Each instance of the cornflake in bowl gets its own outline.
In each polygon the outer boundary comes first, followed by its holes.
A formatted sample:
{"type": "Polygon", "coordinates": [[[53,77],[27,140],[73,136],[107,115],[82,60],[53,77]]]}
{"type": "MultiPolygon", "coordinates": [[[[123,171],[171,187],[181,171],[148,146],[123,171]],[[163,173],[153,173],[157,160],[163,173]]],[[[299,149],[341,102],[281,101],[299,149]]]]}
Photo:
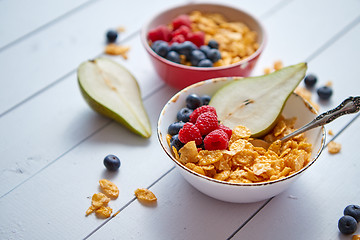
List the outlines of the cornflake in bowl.
{"type": "Polygon", "coordinates": [[[284,191],[316,161],[323,149],[325,140],[325,132],[323,127],[311,130],[282,144],[277,139],[316,118],[316,112],[309,103],[294,92],[287,101],[282,113],[282,117],[274,128],[264,139],[272,143],[268,149],[251,144],[251,134],[245,126],[239,126],[234,129],[227,149],[211,151],[194,149],[195,143],[188,142],[183,148],[178,151],[170,148],[169,143],[168,126],[175,121],[177,112],[184,107],[186,97],[193,93],[212,96],[218,89],[237,77],[212,79],[197,83],[182,90],[173,96],[163,108],[158,121],[158,138],[163,149],[170,159],[174,162],[176,167],[187,181],[197,189],[205,194],[220,200],[239,203],[256,202],[270,198],[284,191]]]}

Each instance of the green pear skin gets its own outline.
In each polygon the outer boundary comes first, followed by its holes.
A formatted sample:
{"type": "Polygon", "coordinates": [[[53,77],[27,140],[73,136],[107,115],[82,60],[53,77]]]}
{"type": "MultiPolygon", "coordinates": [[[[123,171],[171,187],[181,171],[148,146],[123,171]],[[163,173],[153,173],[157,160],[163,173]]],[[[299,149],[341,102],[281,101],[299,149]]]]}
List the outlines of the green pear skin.
{"type": "Polygon", "coordinates": [[[268,133],[275,125],[285,105],[286,101],[305,76],[307,68],[307,63],[300,63],[295,65],[289,66],[269,74],[261,76],[244,78],[239,78],[227,84],[218,90],[213,96],[209,104],[216,109],[220,122],[226,126],[232,129],[238,125],[242,125],[250,129],[253,137],[261,137],[268,133]]]}
{"type": "Polygon", "coordinates": [[[78,68],[78,83],[83,97],[90,107],[95,111],[122,124],[131,131],[145,138],[149,138],[152,132],[150,122],[147,114],[143,105],[139,86],[136,80],[130,72],[122,66],[114,61],[106,58],[99,58],[87,61],[82,63],[78,68]]]}

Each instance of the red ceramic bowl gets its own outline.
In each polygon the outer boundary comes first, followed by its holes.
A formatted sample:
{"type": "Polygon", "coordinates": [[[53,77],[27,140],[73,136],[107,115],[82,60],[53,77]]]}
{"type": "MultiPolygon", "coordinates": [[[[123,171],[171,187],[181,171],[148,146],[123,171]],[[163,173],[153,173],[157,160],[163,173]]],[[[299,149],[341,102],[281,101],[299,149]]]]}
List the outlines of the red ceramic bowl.
{"type": "Polygon", "coordinates": [[[242,10],[234,8],[229,6],[217,4],[189,4],[187,5],[183,5],[166,10],[157,15],[144,25],[141,31],[141,39],[144,46],[149,55],[155,69],[159,76],[169,85],[177,89],[182,89],[197,82],[212,78],[223,77],[229,77],[238,76],[245,77],[249,76],[255,65],[262,51],[263,51],[266,40],[265,32],[263,27],[259,21],[254,17],[242,10]],[[173,19],[181,14],[187,14],[195,10],[198,10],[202,12],[208,12],[219,13],[225,16],[228,22],[239,21],[245,23],[252,31],[256,31],[258,35],[259,48],[254,54],[243,60],[227,66],[206,68],[189,66],[178,64],[170,61],[156,54],[151,48],[148,43],[147,34],[150,30],[161,24],[169,24],[173,19]]]}

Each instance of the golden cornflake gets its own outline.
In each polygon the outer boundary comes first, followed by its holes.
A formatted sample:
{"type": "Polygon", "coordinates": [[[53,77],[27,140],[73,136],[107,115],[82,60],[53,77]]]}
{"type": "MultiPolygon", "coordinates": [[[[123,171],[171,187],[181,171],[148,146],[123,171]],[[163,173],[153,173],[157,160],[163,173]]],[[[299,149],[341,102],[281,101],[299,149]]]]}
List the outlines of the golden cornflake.
{"type": "Polygon", "coordinates": [[[192,22],[192,26],[191,27],[193,32],[202,31],[205,33],[205,43],[207,44],[211,39],[216,40],[219,44],[219,50],[221,53],[221,59],[213,64],[216,66],[223,66],[232,64],[242,60],[250,56],[259,48],[259,44],[257,42],[258,35],[255,31],[251,31],[248,26],[241,22],[228,22],[223,15],[216,13],[203,13],[199,11],[192,11],[189,16],[192,22]]]}
{"type": "Polygon", "coordinates": [[[92,204],[88,209],[86,212],[86,215],[88,215],[95,211],[96,210],[102,207],[107,205],[109,203],[110,199],[111,198],[106,197],[103,193],[97,193],[92,196],[92,204]]]}
{"type": "Polygon", "coordinates": [[[337,143],[333,141],[332,141],[330,142],[329,142],[327,146],[328,148],[328,152],[331,154],[336,154],[340,152],[341,148],[341,144],[339,143],[337,143]]]}
{"type": "Polygon", "coordinates": [[[153,202],[157,201],[157,199],[155,195],[150,190],[143,188],[137,188],[134,193],[138,200],[146,202],[153,202]]]}
{"type": "Polygon", "coordinates": [[[357,235],[353,235],[352,238],[352,240],[360,240],[360,236],[358,233],[357,235]]]}
{"type": "Polygon", "coordinates": [[[103,206],[101,207],[95,211],[97,217],[100,218],[108,218],[110,217],[112,212],[112,208],[103,206]]]}
{"type": "Polygon", "coordinates": [[[228,149],[224,150],[213,150],[215,151],[203,150],[197,151],[194,143],[190,143],[179,150],[181,155],[185,155],[182,163],[189,169],[195,172],[217,180],[235,183],[249,183],[271,181],[286,177],[300,170],[310,162],[312,146],[306,139],[303,133],[285,142],[279,140],[281,137],[294,131],[294,127],[296,118],[285,119],[281,116],[277,124],[270,133],[263,138],[270,144],[252,144],[261,139],[250,138],[251,134],[250,130],[243,126],[236,126],[233,130],[228,149]]]}
{"type": "Polygon", "coordinates": [[[125,46],[119,45],[112,43],[110,44],[108,44],[105,48],[105,53],[111,55],[120,55],[125,59],[127,59],[128,58],[127,53],[130,49],[130,46],[125,46]]]}
{"type": "Polygon", "coordinates": [[[334,135],[333,131],[332,130],[328,130],[328,134],[332,136],[334,135]]]}
{"type": "Polygon", "coordinates": [[[197,162],[197,158],[196,157],[198,154],[197,145],[196,147],[195,141],[191,141],[187,143],[179,150],[180,155],[180,159],[178,160],[184,164],[185,164],[189,162],[197,162]]]}
{"type": "Polygon", "coordinates": [[[104,193],[111,198],[115,199],[117,198],[119,194],[119,190],[117,186],[113,183],[110,181],[106,179],[103,179],[99,181],[100,185],[101,188],[104,193]]]}

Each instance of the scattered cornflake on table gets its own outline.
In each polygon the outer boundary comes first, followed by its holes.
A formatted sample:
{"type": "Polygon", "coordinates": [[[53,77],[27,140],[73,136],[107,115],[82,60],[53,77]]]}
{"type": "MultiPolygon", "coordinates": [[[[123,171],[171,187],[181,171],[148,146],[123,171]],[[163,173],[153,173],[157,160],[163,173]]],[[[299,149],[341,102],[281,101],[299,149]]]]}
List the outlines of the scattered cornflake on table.
{"type": "Polygon", "coordinates": [[[92,197],[92,204],[88,209],[86,212],[86,216],[90,214],[95,211],[96,211],[102,207],[106,207],[110,200],[111,199],[107,197],[102,193],[95,193],[92,197]]]}
{"type": "Polygon", "coordinates": [[[328,146],[328,152],[331,154],[335,154],[340,152],[341,148],[341,144],[339,143],[337,143],[333,141],[331,141],[330,143],[329,141],[327,148],[328,146]]]}
{"type": "Polygon", "coordinates": [[[139,200],[143,202],[148,203],[156,202],[157,200],[156,196],[150,190],[143,188],[139,188],[135,190],[135,195],[137,198],[139,200]]]}
{"type": "Polygon", "coordinates": [[[105,53],[111,55],[119,55],[123,57],[124,59],[128,59],[128,58],[127,54],[130,49],[130,46],[116,45],[118,44],[110,43],[112,44],[108,44],[105,48],[105,53]]]}
{"type": "Polygon", "coordinates": [[[125,32],[125,27],[124,26],[120,26],[116,28],[116,31],[120,33],[123,32],[125,32]]]}
{"type": "Polygon", "coordinates": [[[332,136],[334,135],[333,131],[332,130],[328,130],[328,134],[332,136]]]}
{"type": "Polygon", "coordinates": [[[106,179],[101,179],[99,182],[101,188],[104,193],[109,197],[113,199],[115,199],[117,198],[119,194],[119,190],[117,186],[112,182],[106,179]]]}
{"type": "Polygon", "coordinates": [[[277,60],[276,62],[275,60],[273,67],[275,71],[279,70],[283,68],[283,64],[281,60],[277,60]]]}

